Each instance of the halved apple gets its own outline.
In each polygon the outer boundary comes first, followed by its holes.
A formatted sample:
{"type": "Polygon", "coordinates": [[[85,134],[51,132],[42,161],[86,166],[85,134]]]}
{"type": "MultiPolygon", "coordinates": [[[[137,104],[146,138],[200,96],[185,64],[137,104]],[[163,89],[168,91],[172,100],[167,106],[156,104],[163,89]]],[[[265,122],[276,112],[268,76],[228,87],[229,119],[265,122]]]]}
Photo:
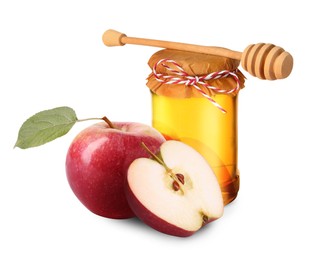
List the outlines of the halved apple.
{"type": "Polygon", "coordinates": [[[206,224],[221,217],[223,213],[224,206],[221,191],[216,177],[204,157],[191,147],[179,141],[166,141],[161,146],[159,155],[152,154],[152,159],[142,158],[137,159],[129,166],[127,177],[126,196],[129,204],[135,215],[139,217],[142,221],[158,231],[171,235],[184,237],[191,235],[206,224]]]}

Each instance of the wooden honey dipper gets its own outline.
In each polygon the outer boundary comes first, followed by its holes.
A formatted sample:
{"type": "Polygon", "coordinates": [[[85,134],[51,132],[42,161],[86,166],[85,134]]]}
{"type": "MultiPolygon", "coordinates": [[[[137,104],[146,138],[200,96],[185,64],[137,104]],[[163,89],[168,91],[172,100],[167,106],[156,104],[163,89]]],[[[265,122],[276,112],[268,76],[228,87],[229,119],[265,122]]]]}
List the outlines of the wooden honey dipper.
{"type": "Polygon", "coordinates": [[[151,46],[179,50],[222,56],[238,60],[240,60],[243,68],[252,75],[261,79],[273,80],[287,78],[290,74],[293,67],[293,58],[290,53],[286,52],[283,48],[271,44],[261,43],[249,45],[243,52],[234,51],[225,48],[209,46],[205,46],[183,43],[140,38],[128,37],[123,33],[111,29],[104,32],[102,39],[105,46],[122,46],[126,44],[131,44],[151,46]]]}

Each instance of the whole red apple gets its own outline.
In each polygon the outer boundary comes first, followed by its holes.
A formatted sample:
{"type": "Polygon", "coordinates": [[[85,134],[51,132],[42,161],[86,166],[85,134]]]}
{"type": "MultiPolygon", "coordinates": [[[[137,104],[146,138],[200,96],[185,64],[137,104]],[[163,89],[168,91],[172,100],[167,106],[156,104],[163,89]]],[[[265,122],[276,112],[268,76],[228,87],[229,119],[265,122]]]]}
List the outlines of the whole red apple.
{"type": "Polygon", "coordinates": [[[157,152],[160,146],[165,140],[161,134],[152,127],[139,123],[125,123],[119,122],[111,124],[103,122],[92,125],[85,129],[77,135],[71,144],[68,151],[66,161],[66,168],[67,178],[71,188],[77,197],[89,210],[98,215],[109,218],[120,219],[133,217],[134,215],[127,202],[124,191],[128,167],[137,158],[150,156],[140,143],[144,142],[152,151],[157,152]]]}

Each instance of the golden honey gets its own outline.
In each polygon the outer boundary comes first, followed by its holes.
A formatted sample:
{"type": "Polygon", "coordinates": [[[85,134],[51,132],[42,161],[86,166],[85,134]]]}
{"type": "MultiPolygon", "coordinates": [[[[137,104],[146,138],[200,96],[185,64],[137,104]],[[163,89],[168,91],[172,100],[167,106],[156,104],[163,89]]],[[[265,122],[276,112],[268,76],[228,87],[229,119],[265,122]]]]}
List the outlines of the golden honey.
{"type": "Polygon", "coordinates": [[[225,109],[226,113],[222,112],[207,99],[203,97],[178,98],[159,95],[152,92],[152,125],[164,135],[168,139],[179,140],[193,147],[204,156],[216,175],[221,188],[225,206],[236,198],[239,188],[239,175],[237,165],[237,158],[238,154],[237,147],[238,142],[237,137],[237,103],[238,95],[217,94],[212,98],[225,109]]]}

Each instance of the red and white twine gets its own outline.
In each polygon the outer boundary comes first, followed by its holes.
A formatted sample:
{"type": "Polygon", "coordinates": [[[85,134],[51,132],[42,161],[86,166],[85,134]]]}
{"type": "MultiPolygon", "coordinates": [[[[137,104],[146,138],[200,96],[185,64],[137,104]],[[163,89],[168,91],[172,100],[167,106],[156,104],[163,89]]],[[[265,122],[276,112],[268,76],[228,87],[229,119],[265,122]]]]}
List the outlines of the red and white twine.
{"type": "Polygon", "coordinates": [[[216,93],[221,94],[226,94],[237,93],[240,89],[240,81],[235,71],[223,70],[218,72],[214,72],[206,75],[198,76],[191,76],[187,73],[184,70],[178,63],[173,60],[169,59],[161,59],[154,65],[153,69],[153,75],[155,76],[156,80],[165,84],[180,84],[193,87],[199,91],[203,97],[207,98],[211,102],[221,111],[226,114],[226,110],[217,103],[211,96],[206,93],[202,89],[199,85],[205,87],[209,89],[216,94],[216,93]],[[236,84],[235,88],[229,90],[221,89],[210,85],[205,81],[212,80],[228,77],[228,76],[232,76],[235,80],[236,84]],[[157,66],[163,66],[174,75],[167,75],[157,72],[157,66]],[[174,69],[167,65],[168,63],[177,69],[174,69]]]}

